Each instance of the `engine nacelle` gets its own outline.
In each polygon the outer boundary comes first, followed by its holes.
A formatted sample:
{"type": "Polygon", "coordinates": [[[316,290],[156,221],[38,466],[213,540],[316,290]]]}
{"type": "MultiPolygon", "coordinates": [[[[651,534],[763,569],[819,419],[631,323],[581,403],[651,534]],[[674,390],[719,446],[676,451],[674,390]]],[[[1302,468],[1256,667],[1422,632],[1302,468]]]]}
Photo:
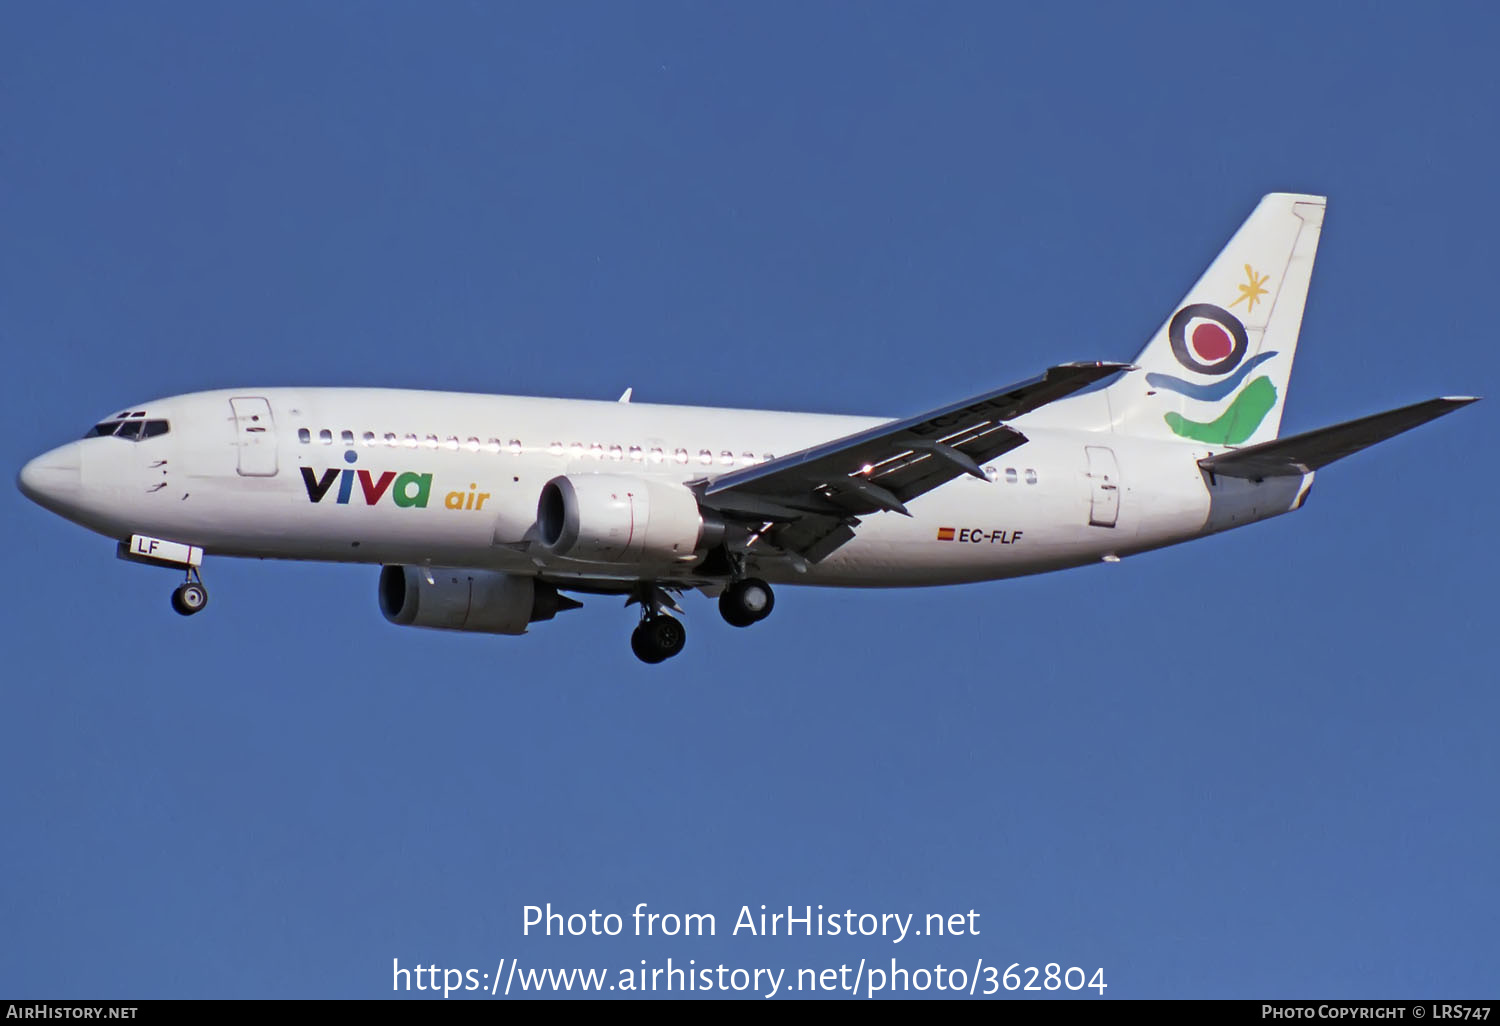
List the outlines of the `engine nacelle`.
{"type": "Polygon", "coordinates": [[[543,487],[538,504],[537,526],[541,550],[549,554],[584,561],[627,563],[668,563],[694,560],[697,549],[713,541],[714,521],[707,526],[696,497],[684,485],[614,474],[581,474],[554,478],[543,487]]]}
{"type": "Polygon", "coordinates": [[[577,608],[581,603],[559,595],[556,589],[531,577],[492,571],[387,565],[382,568],[378,587],[379,605],[386,620],[399,625],[512,635],[524,634],[529,623],[553,618],[560,609],[577,608]]]}

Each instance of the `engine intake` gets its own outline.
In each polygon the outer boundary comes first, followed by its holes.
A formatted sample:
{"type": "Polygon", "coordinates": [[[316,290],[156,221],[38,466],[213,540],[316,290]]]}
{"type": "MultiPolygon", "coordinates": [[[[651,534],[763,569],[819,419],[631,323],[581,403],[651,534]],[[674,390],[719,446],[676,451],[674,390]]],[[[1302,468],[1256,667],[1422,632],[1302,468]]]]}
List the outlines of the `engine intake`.
{"type": "Polygon", "coordinates": [[[378,588],[379,606],[387,621],[399,625],[498,634],[517,635],[525,633],[528,623],[552,619],[559,611],[581,607],[581,602],[560,595],[555,587],[531,577],[484,570],[437,568],[426,569],[409,566],[387,565],[382,568],[378,588]]]}
{"type": "Polygon", "coordinates": [[[584,474],[555,477],[543,487],[538,503],[537,524],[540,548],[550,555],[594,562],[633,563],[667,563],[693,561],[699,549],[715,542],[723,527],[714,518],[706,523],[695,495],[681,484],[610,474],[584,474]]]}

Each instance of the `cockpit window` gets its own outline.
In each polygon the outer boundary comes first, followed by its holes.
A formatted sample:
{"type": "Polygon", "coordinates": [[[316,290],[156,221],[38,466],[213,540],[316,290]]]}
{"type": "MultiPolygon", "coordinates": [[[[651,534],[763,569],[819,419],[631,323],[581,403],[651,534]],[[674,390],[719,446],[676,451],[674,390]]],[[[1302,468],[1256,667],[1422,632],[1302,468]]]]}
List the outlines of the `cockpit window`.
{"type": "Polygon", "coordinates": [[[116,419],[96,424],[84,437],[114,436],[136,441],[167,434],[170,429],[169,422],[165,420],[116,419]]]}

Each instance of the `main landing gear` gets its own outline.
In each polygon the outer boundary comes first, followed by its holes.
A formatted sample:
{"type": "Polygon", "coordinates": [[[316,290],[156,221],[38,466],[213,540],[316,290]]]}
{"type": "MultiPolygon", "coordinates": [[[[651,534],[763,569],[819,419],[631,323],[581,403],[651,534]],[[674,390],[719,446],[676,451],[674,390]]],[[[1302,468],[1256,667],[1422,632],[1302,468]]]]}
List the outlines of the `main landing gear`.
{"type": "Polygon", "coordinates": [[[171,599],[172,608],[178,613],[184,616],[190,616],[199,612],[205,607],[208,601],[208,594],[196,567],[190,566],[187,571],[187,579],[172,592],[171,599]]]}
{"type": "MultiPolygon", "coordinates": [[[[642,608],[641,618],[631,637],[631,647],[637,657],[647,664],[660,663],[680,653],[685,646],[686,634],[683,623],[669,613],[668,609],[681,613],[681,609],[666,591],[656,585],[642,585],[630,599],[630,604],[639,603],[642,608]]],[[[733,626],[746,627],[766,618],[774,608],[774,594],[768,582],[754,577],[745,577],[731,582],[720,595],[719,606],[722,617],[733,626]]]]}
{"type": "Polygon", "coordinates": [[[639,603],[642,608],[641,620],[631,636],[631,647],[637,657],[647,664],[659,663],[680,653],[685,646],[686,636],[685,628],[681,621],[664,611],[670,607],[680,613],[681,609],[668,592],[654,585],[644,585],[631,599],[630,603],[639,603]]]}
{"type": "Polygon", "coordinates": [[[649,664],[659,663],[680,653],[685,645],[685,629],[681,621],[665,613],[657,613],[642,619],[631,637],[631,645],[636,657],[649,664]]]}
{"type": "Polygon", "coordinates": [[[720,594],[719,609],[724,620],[735,627],[746,627],[766,618],[774,609],[774,594],[769,584],[758,578],[750,577],[734,581],[720,594]]]}

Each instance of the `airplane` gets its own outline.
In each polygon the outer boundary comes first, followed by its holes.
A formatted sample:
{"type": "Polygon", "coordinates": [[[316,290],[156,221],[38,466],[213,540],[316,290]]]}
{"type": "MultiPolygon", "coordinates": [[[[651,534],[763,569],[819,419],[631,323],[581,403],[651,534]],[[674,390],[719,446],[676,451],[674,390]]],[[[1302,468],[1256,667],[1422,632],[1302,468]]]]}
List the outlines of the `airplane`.
{"type": "Polygon", "coordinates": [[[686,638],[678,597],[694,589],[717,601],[724,621],[747,628],[773,612],[774,586],[911,587],[994,580],[1122,559],[1298,510],[1323,466],[1475,401],[1475,396],[1443,397],[1284,438],[1278,432],[1326,205],[1324,196],[1267,194],[1133,362],[1062,363],[1029,380],[901,419],[709,408],[603,401],[361,388],[254,388],[196,393],[132,404],[97,422],[85,436],[33,459],[19,471],[19,490],[45,508],[117,541],[118,557],[182,572],[170,603],[179,614],[197,615],[209,600],[199,569],[207,555],[378,564],[378,607],[393,624],[515,636],[582,603],[574,596],[614,595],[641,607],[630,645],[642,661],[657,664],[683,651],[686,638]]]}

